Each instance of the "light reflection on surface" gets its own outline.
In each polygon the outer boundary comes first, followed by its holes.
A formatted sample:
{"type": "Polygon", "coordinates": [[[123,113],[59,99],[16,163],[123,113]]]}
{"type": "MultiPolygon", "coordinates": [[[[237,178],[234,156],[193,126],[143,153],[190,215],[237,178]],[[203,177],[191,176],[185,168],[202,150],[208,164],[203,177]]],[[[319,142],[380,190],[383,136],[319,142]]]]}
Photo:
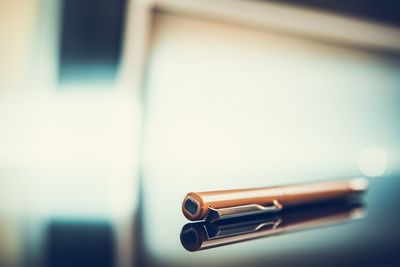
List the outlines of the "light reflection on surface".
{"type": "Polygon", "coordinates": [[[337,224],[363,218],[365,214],[362,204],[342,202],[333,203],[324,203],[324,205],[299,208],[281,212],[276,214],[269,214],[219,221],[212,223],[203,222],[191,223],[184,225],[181,231],[180,237],[182,245],[189,251],[195,251],[223,246],[245,241],[298,231],[337,224]]]}

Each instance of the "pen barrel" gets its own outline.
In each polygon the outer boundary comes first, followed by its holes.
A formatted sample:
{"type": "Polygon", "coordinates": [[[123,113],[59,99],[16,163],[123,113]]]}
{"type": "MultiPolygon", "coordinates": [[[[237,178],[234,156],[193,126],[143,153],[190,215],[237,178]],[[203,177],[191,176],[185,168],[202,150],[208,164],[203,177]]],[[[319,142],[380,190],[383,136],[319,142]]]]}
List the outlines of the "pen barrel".
{"type": "Polygon", "coordinates": [[[353,194],[357,194],[365,191],[368,185],[366,180],[362,178],[357,179],[300,184],[286,186],[258,188],[235,190],[230,190],[203,192],[191,192],[186,195],[182,209],[185,216],[190,220],[200,220],[205,218],[208,212],[209,207],[217,209],[241,206],[255,204],[261,205],[267,207],[272,205],[277,201],[284,207],[300,205],[310,203],[342,198],[347,197],[353,194]],[[193,212],[188,212],[188,201],[193,202],[193,212]]]}

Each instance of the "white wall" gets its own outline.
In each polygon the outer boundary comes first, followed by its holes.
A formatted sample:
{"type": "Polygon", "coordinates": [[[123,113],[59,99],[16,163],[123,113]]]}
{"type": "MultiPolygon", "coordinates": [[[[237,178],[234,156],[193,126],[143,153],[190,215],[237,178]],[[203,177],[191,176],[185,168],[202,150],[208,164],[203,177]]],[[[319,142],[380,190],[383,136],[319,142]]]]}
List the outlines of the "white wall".
{"type": "Polygon", "coordinates": [[[400,142],[399,137],[400,62],[366,52],[272,32],[258,30],[221,23],[163,14],[157,16],[146,76],[146,112],[144,173],[146,188],[146,220],[150,247],[157,253],[164,255],[178,250],[165,247],[157,240],[173,240],[180,232],[165,231],[158,223],[161,218],[176,219],[176,225],[183,224],[185,220],[180,213],[180,202],[186,192],[275,185],[315,180],[351,177],[372,174],[361,167],[366,165],[376,167],[374,175],[388,174],[399,154],[400,142]]]}

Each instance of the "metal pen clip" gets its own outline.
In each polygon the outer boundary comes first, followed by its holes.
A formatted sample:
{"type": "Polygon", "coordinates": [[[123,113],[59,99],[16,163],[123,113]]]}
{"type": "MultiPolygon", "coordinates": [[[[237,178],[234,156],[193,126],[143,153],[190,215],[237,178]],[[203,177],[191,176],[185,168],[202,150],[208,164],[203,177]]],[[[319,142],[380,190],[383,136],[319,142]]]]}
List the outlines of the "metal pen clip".
{"type": "Polygon", "coordinates": [[[270,212],[276,212],[282,210],[283,206],[277,200],[273,200],[270,206],[265,206],[258,204],[253,204],[238,206],[223,208],[217,209],[210,207],[208,209],[208,213],[205,219],[208,222],[213,222],[224,219],[235,218],[241,216],[246,216],[253,215],[261,213],[270,212]]]}
{"type": "Polygon", "coordinates": [[[245,222],[247,221],[237,223],[229,224],[223,225],[225,224],[219,225],[208,223],[204,224],[204,228],[208,239],[222,238],[227,237],[241,235],[249,233],[258,232],[256,231],[271,229],[269,230],[277,229],[283,220],[279,217],[275,217],[268,220],[264,219],[259,221],[253,221],[245,222]]]}

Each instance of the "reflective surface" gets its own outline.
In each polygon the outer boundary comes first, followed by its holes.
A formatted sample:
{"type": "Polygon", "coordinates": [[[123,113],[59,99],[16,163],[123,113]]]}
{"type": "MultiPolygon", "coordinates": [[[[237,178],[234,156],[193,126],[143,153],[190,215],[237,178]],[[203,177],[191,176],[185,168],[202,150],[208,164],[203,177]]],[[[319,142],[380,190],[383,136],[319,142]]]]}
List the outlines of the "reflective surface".
{"type": "MultiPolygon", "coordinates": [[[[209,266],[263,266],[267,265],[276,266],[326,266],[349,265],[376,266],[394,266],[400,263],[400,257],[397,252],[400,242],[400,232],[399,228],[400,216],[396,210],[400,199],[400,177],[395,175],[370,180],[370,189],[364,197],[361,206],[357,204],[329,204],[293,210],[279,216],[265,217],[255,217],[253,221],[232,227],[225,224],[212,227],[208,226],[209,234],[214,241],[218,240],[215,248],[193,252],[187,251],[181,244],[181,233],[193,227],[197,231],[205,225],[201,223],[185,224],[185,219],[178,209],[174,209],[173,202],[163,203],[164,207],[171,207],[168,217],[159,216],[156,220],[149,221],[152,210],[150,205],[144,205],[143,221],[144,243],[146,250],[145,262],[150,266],[209,266]],[[221,246],[221,235],[235,235],[240,238],[236,231],[243,231],[247,237],[254,238],[249,232],[263,233],[268,238],[262,238],[221,246]],[[287,226],[286,231],[279,231],[279,219],[282,227],[287,226]],[[218,233],[212,231],[218,228],[218,233]]],[[[153,196],[161,202],[162,196],[153,196]]],[[[190,242],[194,240],[187,240],[183,242],[190,242]]],[[[199,238],[211,238],[204,236],[199,238]]],[[[238,240],[227,240],[235,242],[238,240]]]]}
{"type": "Polygon", "coordinates": [[[273,235],[282,234],[325,226],[334,224],[343,223],[352,220],[363,219],[365,212],[362,204],[352,203],[351,200],[344,200],[339,202],[321,204],[312,206],[298,207],[276,213],[267,213],[250,216],[245,216],[211,222],[206,221],[186,224],[182,229],[180,236],[182,245],[189,251],[195,251],[233,244],[234,243],[242,242],[264,237],[268,237],[273,235]]]}
{"type": "MultiPolygon", "coordinates": [[[[249,221],[229,221],[206,226],[201,223],[189,223],[180,210],[181,199],[171,201],[163,195],[145,193],[153,190],[147,186],[146,180],[142,179],[138,209],[129,216],[98,215],[74,216],[58,213],[53,210],[33,211],[34,203],[27,192],[20,191],[20,197],[31,211],[18,214],[18,209],[5,211],[4,193],[2,212],[0,216],[0,266],[119,266],[219,266],[266,266],[340,266],[398,266],[400,259],[398,248],[400,244],[400,216],[398,212],[398,204],[400,200],[400,175],[394,175],[370,179],[370,189],[358,203],[327,203],[323,205],[303,207],[278,214],[252,217],[249,221]],[[207,230],[206,236],[198,234],[204,244],[210,239],[213,243],[207,248],[214,248],[190,252],[180,242],[194,242],[190,238],[184,241],[181,234],[191,228],[200,231],[207,230]],[[165,209],[165,213],[155,214],[154,202],[148,200],[154,200],[165,209]]],[[[100,202],[104,195],[96,195],[96,186],[86,191],[87,198],[92,200],[92,210],[98,202],[98,209],[106,209],[107,205],[100,202]]],[[[99,176],[93,176],[91,179],[103,183],[99,176]]],[[[68,202],[74,204],[74,196],[72,192],[68,202]]],[[[189,250],[196,250],[202,247],[193,247],[189,250]]],[[[85,206],[90,203],[79,201],[85,206]]]]}

